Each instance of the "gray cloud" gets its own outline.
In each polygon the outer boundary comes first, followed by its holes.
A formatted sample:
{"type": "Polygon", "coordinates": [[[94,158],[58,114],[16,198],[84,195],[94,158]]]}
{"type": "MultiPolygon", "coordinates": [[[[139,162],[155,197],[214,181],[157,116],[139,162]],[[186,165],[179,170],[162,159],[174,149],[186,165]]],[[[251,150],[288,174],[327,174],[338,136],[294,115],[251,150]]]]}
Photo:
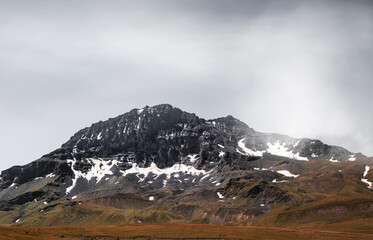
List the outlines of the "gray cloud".
{"type": "Polygon", "coordinates": [[[75,1],[8,1],[2,4],[0,11],[0,108],[0,152],[3,158],[0,169],[4,169],[15,164],[25,164],[58,147],[78,130],[94,122],[116,116],[133,108],[162,103],[169,103],[208,119],[231,114],[260,131],[285,133],[297,137],[319,138],[327,143],[345,146],[350,150],[372,155],[373,129],[372,125],[373,111],[369,104],[373,102],[372,90],[373,36],[373,9],[370,1],[230,1],[209,1],[75,1]]]}

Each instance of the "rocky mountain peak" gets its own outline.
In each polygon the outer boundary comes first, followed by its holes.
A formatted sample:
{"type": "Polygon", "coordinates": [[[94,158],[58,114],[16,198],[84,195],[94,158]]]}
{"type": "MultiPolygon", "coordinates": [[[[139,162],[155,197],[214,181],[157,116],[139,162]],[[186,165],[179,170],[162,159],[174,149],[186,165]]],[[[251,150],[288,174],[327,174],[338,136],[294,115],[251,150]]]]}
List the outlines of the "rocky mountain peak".
{"type": "MultiPolygon", "coordinates": [[[[155,209],[162,209],[162,216],[167,212],[172,220],[177,215],[180,220],[193,222],[193,216],[207,216],[209,221],[220,223],[239,222],[259,216],[281,205],[300,204],[345,189],[352,189],[360,194],[371,192],[372,178],[371,165],[364,156],[352,153],[341,147],[327,145],[316,139],[298,139],[279,134],[257,132],[242,121],[230,116],[207,120],[167,104],[162,104],[132,110],[117,117],[95,123],[79,131],[58,149],[24,166],[15,166],[2,172],[0,176],[0,211],[7,217],[1,218],[7,224],[34,223],[35,219],[43,219],[52,212],[60,214],[60,210],[85,209],[85,203],[122,208],[138,208],[139,212],[134,211],[134,219],[138,224],[140,212],[151,212],[155,209]]],[[[48,222],[52,221],[56,217],[49,217],[48,222]]],[[[146,221],[147,216],[140,221],[146,221]]]]}
{"type": "MultiPolygon", "coordinates": [[[[225,117],[208,120],[199,117],[194,114],[183,111],[168,104],[152,106],[146,106],[140,109],[134,109],[117,117],[95,123],[88,127],[80,130],[58,149],[29,164],[22,167],[14,167],[2,172],[0,183],[0,188],[7,189],[3,199],[14,197],[18,193],[17,186],[34,182],[39,179],[54,180],[60,195],[65,196],[91,191],[121,186],[136,189],[159,189],[167,186],[177,190],[191,188],[201,185],[208,186],[217,186],[228,180],[232,171],[258,171],[262,169],[281,168],[281,172],[291,177],[301,174],[300,169],[293,173],[293,163],[300,167],[302,162],[324,159],[334,162],[352,161],[357,158],[344,148],[327,145],[318,140],[293,138],[285,135],[256,132],[245,123],[229,115],[225,117]]],[[[280,174],[269,171],[266,176],[271,181],[278,179],[280,174]]],[[[259,171],[255,175],[262,176],[259,171]]]]}

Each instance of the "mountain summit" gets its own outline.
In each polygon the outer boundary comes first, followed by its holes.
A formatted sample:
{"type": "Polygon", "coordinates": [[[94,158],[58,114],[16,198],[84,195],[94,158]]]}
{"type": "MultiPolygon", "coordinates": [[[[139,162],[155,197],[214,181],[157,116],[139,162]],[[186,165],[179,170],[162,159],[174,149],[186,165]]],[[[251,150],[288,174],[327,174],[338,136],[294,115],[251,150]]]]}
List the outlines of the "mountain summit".
{"type": "MultiPolygon", "coordinates": [[[[101,121],[79,131],[58,149],[25,166],[15,166],[2,172],[0,179],[0,212],[12,213],[15,217],[3,219],[3,224],[45,224],[46,218],[33,222],[32,213],[46,217],[43,212],[63,212],[77,205],[90,206],[89,204],[135,210],[124,218],[131,222],[143,221],[147,218],[139,213],[145,209],[153,209],[155,215],[151,221],[169,221],[177,219],[181,221],[204,221],[216,223],[230,223],[255,219],[283,204],[297,204],[307,201],[312,202],[322,195],[336,190],[343,191],[350,183],[336,181],[333,186],[327,181],[334,181],[334,175],[327,178],[333,170],[340,174],[343,168],[350,169],[354,166],[355,172],[350,174],[348,179],[353,176],[353,185],[356,192],[370,192],[372,175],[369,171],[369,159],[360,154],[354,154],[341,147],[327,145],[316,139],[298,139],[283,135],[257,132],[246,124],[231,116],[207,120],[167,104],[136,109],[106,121],[101,121]]],[[[77,220],[63,224],[82,224],[77,220]]]]}

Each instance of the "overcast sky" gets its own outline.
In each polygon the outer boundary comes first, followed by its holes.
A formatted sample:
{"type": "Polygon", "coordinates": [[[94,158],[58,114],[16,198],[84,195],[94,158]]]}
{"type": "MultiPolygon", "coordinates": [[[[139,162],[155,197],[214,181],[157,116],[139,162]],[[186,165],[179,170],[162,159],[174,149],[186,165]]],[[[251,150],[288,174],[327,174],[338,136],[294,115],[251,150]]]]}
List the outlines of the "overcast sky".
{"type": "Polygon", "coordinates": [[[0,2],[0,170],[16,165],[26,164],[59,147],[80,129],[98,121],[114,117],[135,108],[162,103],[167,103],[207,119],[232,115],[259,131],[281,133],[297,137],[318,138],[329,144],[343,146],[352,151],[373,155],[373,43],[373,1],[344,0],[328,1],[273,0],[243,1],[234,0],[148,1],[53,1],[24,1],[11,0],[0,2]]]}

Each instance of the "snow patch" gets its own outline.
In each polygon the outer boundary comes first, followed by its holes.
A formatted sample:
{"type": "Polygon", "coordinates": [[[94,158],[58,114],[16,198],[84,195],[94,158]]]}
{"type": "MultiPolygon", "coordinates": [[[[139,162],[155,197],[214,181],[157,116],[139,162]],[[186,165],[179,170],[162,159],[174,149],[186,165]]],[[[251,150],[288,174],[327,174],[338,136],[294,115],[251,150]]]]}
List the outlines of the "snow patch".
{"type": "Polygon", "coordinates": [[[244,138],[239,141],[238,142],[238,147],[243,151],[245,152],[241,152],[237,147],[236,151],[241,154],[243,155],[258,156],[262,157],[263,155],[263,151],[255,151],[250,149],[246,147],[244,142],[245,140],[245,138],[244,138]]]}
{"type": "Polygon", "coordinates": [[[273,155],[280,156],[296,160],[304,161],[308,161],[308,158],[306,157],[301,157],[299,152],[295,154],[291,151],[290,152],[286,146],[285,148],[286,143],[279,144],[281,143],[278,141],[274,144],[273,144],[269,142],[267,143],[268,149],[267,147],[267,152],[273,155]]]}
{"type": "Polygon", "coordinates": [[[220,192],[217,192],[218,197],[221,199],[225,198],[224,197],[220,192]]]}
{"type": "Polygon", "coordinates": [[[363,178],[364,176],[365,178],[368,173],[370,169],[370,167],[369,166],[365,166],[365,170],[363,174],[363,178]]]}
{"type": "Polygon", "coordinates": [[[43,204],[47,205],[48,204],[45,200],[43,203],[43,204]]]}
{"type": "Polygon", "coordinates": [[[334,155],[331,159],[328,160],[331,162],[340,162],[336,159],[334,159],[334,155]]]}
{"type": "Polygon", "coordinates": [[[297,142],[293,144],[293,147],[297,147],[300,142],[300,140],[297,141],[297,142]]]}
{"type": "Polygon", "coordinates": [[[266,168],[258,168],[254,167],[254,170],[259,171],[266,171],[270,169],[266,168]]]}
{"type": "Polygon", "coordinates": [[[98,140],[102,139],[102,131],[98,134],[97,139],[98,140]]]}
{"type": "Polygon", "coordinates": [[[299,174],[297,175],[291,173],[287,170],[281,170],[276,172],[279,173],[287,177],[291,177],[296,178],[300,175],[299,174]]]}
{"type": "Polygon", "coordinates": [[[96,183],[97,183],[106,175],[113,175],[113,172],[110,170],[113,166],[118,164],[118,161],[116,160],[105,161],[101,159],[93,159],[91,158],[86,160],[92,164],[92,165],[91,169],[86,173],[81,173],[83,172],[74,169],[74,165],[76,164],[76,159],[71,160],[67,160],[68,163],[71,163],[71,168],[74,174],[74,178],[72,180],[73,182],[71,186],[66,189],[66,194],[70,193],[73,188],[75,187],[76,183],[79,178],[84,178],[88,180],[89,182],[92,178],[96,178],[96,183]]]}
{"type": "Polygon", "coordinates": [[[184,164],[177,163],[171,167],[163,169],[158,168],[155,163],[151,163],[150,167],[144,168],[139,167],[136,163],[132,163],[132,168],[129,169],[125,171],[121,171],[122,174],[123,172],[123,176],[125,176],[129,174],[136,174],[137,177],[142,181],[151,173],[157,176],[158,177],[164,174],[166,175],[166,179],[170,179],[172,174],[175,177],[179,177],[178,173],[183,172],[181,173],[197,176],[202,174],[203,175],[207,174],[208,173],[204,170],[199,170],[195,168],[192,166],[188,166],[184,164]],[[140,178],[141,175],[144,175],[144,177],[140,178]]]}
{"type": "Polygon", "coordinates": [[[348,160],[351,161],[356,161],[356,156],[354,155],[350,155],[348,160]]]}
{"type": "Polygon", "coordinates": [[[287,180],[277,181],[277,179],[275,179],[271,182],[276,183],[281,183],[289,181],[287,180]]]}
{"type": "Polygon", "coordinates": [[[221,151],[219,153],[219,157],[223,157],[225,154],[225,152],[221,151]]]}
{"type": "Polygon", "coordinates": [[[153,201],[154,200],[154,196],[150,196],[149,199],[149,201],[153,201]]]}
{"type": "Polygon", "coordinates": [[[367,184],[368,184],[368,188],[372,189],[370,188],[372,188],[372,184],[373,184],[372,182],[368,181],[368,179],[363,179],[362,177],[361,181],[367,184]]]}
{"type": "Polygon", "coordinates": [[[76,195],[72,197],[72,199],[76,199],[78,197],[76,195]]]}
{"type": "Polygon", "coordinates": [[[15,223],[18,223],[20,220],[20,218],[16,220],[15,223]]]}
{"type": "Polygon", "coordinates": [[[217,145],[221,148],[225,148],[223,145],[219,144],[217,145]]]}
{"type": "Polygon", "coordinates": [[[195,163],[198,159],[198,154],[190,154],[186,156],[188,157],[186,158],[189,158],[189,160],[192,164],[195,163]]]}
{"type": "Polygon", "coordinates": [[[373,183],[364,177],[368,176],[367,175],[370,169],[370,168],[369,166],[365,166],[365,170],[363,174],[363,178],[361,178],[361,181],[367,184],[368,184],[368,188],[372,189],[372,187],[373,183]]]}

